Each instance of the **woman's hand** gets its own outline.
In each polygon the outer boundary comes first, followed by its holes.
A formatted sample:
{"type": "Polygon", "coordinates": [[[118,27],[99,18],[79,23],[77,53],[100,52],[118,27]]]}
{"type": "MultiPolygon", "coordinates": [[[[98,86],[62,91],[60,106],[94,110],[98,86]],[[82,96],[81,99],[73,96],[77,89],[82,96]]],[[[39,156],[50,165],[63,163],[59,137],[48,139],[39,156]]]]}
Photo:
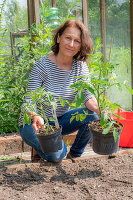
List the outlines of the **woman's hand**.
{"type": "Polygon", "coordinates": [[[33,122],[32,127],[36,132],[39,128],[41,128],[44,123],[44,121],[42,117],[38,116],[33,116],[32,118],[33,122]]]}
{"type": "Polygon", "coordinates": [[[35,112],[27,111],[27,113],[30,117],[31,115],[32,122],[33,120],[32,128],[36,131],[40,128],[41,128],[44,123],[44,121],[42,117],[41,117],[37,114],[35,112]]]}

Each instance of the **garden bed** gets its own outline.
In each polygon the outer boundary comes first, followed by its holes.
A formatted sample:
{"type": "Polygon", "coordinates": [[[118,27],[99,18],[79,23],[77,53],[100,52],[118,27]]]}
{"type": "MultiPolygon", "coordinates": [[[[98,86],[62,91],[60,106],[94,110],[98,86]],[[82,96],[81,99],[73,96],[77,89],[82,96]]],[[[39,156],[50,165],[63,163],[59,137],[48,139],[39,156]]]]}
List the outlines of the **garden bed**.
{"type": "MultiPolygon", "coordinates": [[[[21,137],[20,137],[18,133],[11,133],[13,134],[0,135],[0,155],[7,155],[17,153],[26,152],[31,151],[31,147],[24,142],[23,141],[21,137]]],[[[67,144],[72,145],[73,141],[74,142],[77,132],[74,132],[74,133],[64,136],[63,137],[64,142],[67,144]]]]}
{"type": "Polygon", "coordinates": [[[65,160],[59,164],[54,164],[46,162],[42,163],[31,163],[15,165],[8,166],[7,168],[1,170],[0,179],[0,199],[2,200],[15,199],[13,200],[22,199],[37,199],[56,200],[54,199],[63,200],[83,199],[86,200],[116,200],[114,199],[121,200],[131,200],[133,192],[133,164],[132,166],[133,158],[133,153],[132,149],[130,149],[125,151],[114,154],[114,156],[94,156],[87,159],[76,159],[74,163],[70,160],[65,160]]]}
{"type": "Polygon", "coordinates": [[[23,141],[21,137],[16,133],[9,135],[0,136],[0,155],[6,155],[10,154],[23,152],[30,151],[31,149],[31,147],[25,143],[23,141]]]}

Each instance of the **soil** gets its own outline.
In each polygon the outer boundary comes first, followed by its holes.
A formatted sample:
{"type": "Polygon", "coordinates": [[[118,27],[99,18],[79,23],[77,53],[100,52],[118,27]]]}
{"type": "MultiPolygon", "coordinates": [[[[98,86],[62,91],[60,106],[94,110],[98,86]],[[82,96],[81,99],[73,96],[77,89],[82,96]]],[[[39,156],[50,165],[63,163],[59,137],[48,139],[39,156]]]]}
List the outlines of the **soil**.
{"type": "Polygon", "coordinates": [[[133,153],[128,153],[128,154],[109,156],[91,158],[86,160],[81,160],[78,162],[71,162],[71,160],[57,164],[52,164],[47,162],[43,163],[36,163],[29,165],[17,165],[20,167],[16,167],[3,170],[0,173],[0,200],[6,200],[10,199],[15,200],[21,199],[22,200],[41,200],[39,199],[48,200],[88,200],[133,200],[133,153]]]}
{"type": "Polygon", "coordinates": [[[43,127],[39,129],[39,131],[37,131],[37,133],[38,135],[51,135],[52,134],[54,134],[58,130],[55,126],[47,127],[48,128],[48,132],[46,133],[46,130],[47,130],[46,127],[43,127]],[[51,127],[52,127],[52,128],[51,127]]]}
{"type": "MultiPolygon", "coordinates": [[[[103,130],[101,126],[100,120],[96,120],[98,121],[93,121],[89,124],[89,128],[95,132],[99,134],[102,134],[103,130]]],[[[121,131],[123,126],[122,124],[118,125],[117,124],[113,124],[113,125],[109,131],[108,135],[109,134],[113,134],[114,128],[114,127],[117,128],[118,131],[121,131]]]]}

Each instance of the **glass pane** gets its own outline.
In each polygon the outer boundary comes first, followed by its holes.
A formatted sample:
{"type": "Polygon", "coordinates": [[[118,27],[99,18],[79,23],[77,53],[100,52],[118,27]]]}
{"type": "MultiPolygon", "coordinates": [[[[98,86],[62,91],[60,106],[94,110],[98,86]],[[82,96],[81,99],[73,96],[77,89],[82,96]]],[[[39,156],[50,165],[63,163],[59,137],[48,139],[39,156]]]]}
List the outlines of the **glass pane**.
{"type": "Polygon", "coordinates": [[[83,1],[79,0],[56,0],[56,6],[58,7],[59,11],[59,16],[63,21],[70,18],[74,18],[76,17],[81,20],[82,19],[81,15],[82,17],[82,4],[81,2],[83,1]],[[76,11],[77,9],[77,13],[76,15],[76,11]]]}
{"type": "MultiPolygon", "coordinates": [[[[7,0],[5,5],[3,0],[0,0],[0,8],[2,15],[1,19],[2,23],[1,22],[0,36],[3,43],[2,45],[4,46],[4,47],[1,53],[3,55],[10,55],[11,53],[11,45],[10,36],[10,32],[18,32],[16,33],[24,32],[28,29],[28,25],[27,8],[27,0],[22,0],[24,1],[18,0],[7,0]]],[[[23,43],[21,38],[20,38],[16,40],[18,40],[19,41],[15,41],[17,47],[17,42],[21,46],[23,43]]]]}
{"type": "Polygon", "coordinates": [[[52,1],[43,0],[43,2],[42,0],[44,6],[43,6],[43,10],[42,10],[43,16],[46,19],[46,23],[49,24],[57,24],[57,26],[59,25],[67,19],[73,18],[77,18],[81,20],[82,20],[82,1],[80,0],[56,0],[56,8],[52,8],[52,1]],[[44,10],[45,10],[45,12],[43,11],[44,10]]]}
{"type": "MultiPolygon", "coordinates": [[[[106,0],[106,33],[107,55],[108,59],[111,51],[110,61],[114,64],[119,64],[116,68],[116,75],[118,76],[118,80],[122,83],[126,80],[128,81],[128,86],[132,87],[131,86],[131,58],[130,37],[130,0],[113,0],[115,1],[110,0],[106,0]]],[[[117,102],[118,103],[125,109],[131,109],[132,99],[131,100],[131,95],[127,90],[125,86],[122,86],[122,90],[120,91],[116,88],[115,87],[110,90],[109,95],[111,98],[113,102],[117,102]]]]}
{"type": "Polygon", "coordinates": [[[88,11],[89,23],[89,27],[88,25],[90,33],[93,40],[94,41],[99,37],[101,37],[100,26],[100,5],[99,0],[88,0],[88,11]]]}

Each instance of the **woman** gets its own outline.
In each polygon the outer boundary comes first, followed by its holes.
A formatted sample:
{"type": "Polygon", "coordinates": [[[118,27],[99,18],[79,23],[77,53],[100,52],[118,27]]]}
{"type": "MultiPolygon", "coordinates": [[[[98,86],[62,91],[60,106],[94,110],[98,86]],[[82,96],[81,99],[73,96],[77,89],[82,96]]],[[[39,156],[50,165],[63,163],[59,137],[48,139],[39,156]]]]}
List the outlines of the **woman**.
{"type": "MultiPolygon", "coordinates": [[[[29,84],[28,91],[37,89],[44,85],[47,91],[54,92],[58,98],[60,95],[63,99],[68,100],[71,104],[74,100],[76,94],[71,91],[70,85],[78,80],[74,77],[82,75],[88,75],[88,68],[85,61],[87,60],[87,54],[91,53],[92,42],[87,30],[83,24],[83,23],[77,20],[68,20],[58,28],[55,33],[53,46],[51,48],[52,52],[48,54],[35,63],[34,67],[31,72],[29,84]]],[[[59,123],[62,127],[62,135],[66,135],[78,130],[76,138],[70,149],[70,151],[67,155],[67,159],[68,158],[80,157],[89,141],[91,137],[88,127],[89,122],[98,119],[98,117],[95,113],[99,113],[97,102],[95,98],[92,94],[85,90],[84,89],[85,102],[84,100],[85,108],[77,108],[69,111],[69,105],[67,104],[63,107],[58,103],[56,115],[57,114],[58,119],[59,123]],[[82,122],[74,120],[70,123],[70,119],[72,115],[76,112],[80,114],[87,110],[91,115],[86,116],[86,117],[82,122]]],[[[31,115],[33,123],[30,125],[20,126],[20,134],[24,141],[31,146],[38,152],[39,156],[45,160],[55,162],[59,162],[66,156],[67,150],[65,143],[63,141],[63,148],[57,152],[53,153],[44,154],[41,150],[41,148],[37,138],[36,139],[35,132],[44,124],[44,120],[40,116],[36,116],[36,114],[28,110],[28,115],[31,115]]],[[[47,116],[51,116],[51,111],[50,108],[47,112],[47,116]]],[[[25,100],[25,102],[29,101],[28,96],[25,100]]],[[[22,115],[20,118],[20,123],[22,123],[22,115]]]]}

